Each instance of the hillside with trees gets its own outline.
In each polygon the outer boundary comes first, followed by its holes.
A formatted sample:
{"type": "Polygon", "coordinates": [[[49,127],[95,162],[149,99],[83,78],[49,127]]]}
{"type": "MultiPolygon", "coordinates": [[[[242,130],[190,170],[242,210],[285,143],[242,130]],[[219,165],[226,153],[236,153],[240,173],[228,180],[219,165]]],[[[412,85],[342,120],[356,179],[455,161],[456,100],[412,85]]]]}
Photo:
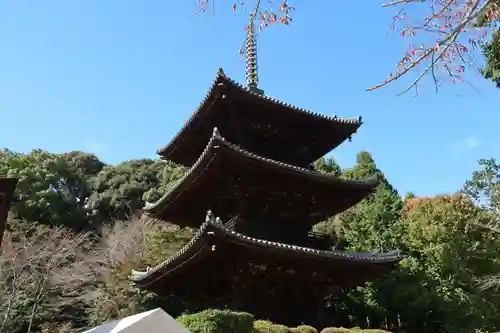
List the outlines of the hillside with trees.
{"type": "MultiPolygon", "coordinates": [[[[185,303],[174,295],[165,298],[135,289],[128,280],[131,269],[154,265],[188,242],[194,231],[147,218],[137,213],[145,203],[157,200],[184,172],[184,168],[156,159],[141,159],[128,161],[115,165],[107,165],[94,155],[78,151],[61,154],[38,150],[25,154],[2,149],[0,153],[0,175],[19,177],[19,184],[9,217],[0,258],[0,283],[4,291],[0,297],[0,332],[18,333],[33,332],[74,332],[76,328],[89,327],[103,322],[160,306],[174,316],[204,310],[185,303]]],[[[316,164],[317,169],[343,178],[362,179],[376,174],[383,179],[375,194],[343,213],[315,226],[315,230],[328,234],[335,242],[336,248],[368,251],[400,248],[409,254],[396,271],[388,276],[327,300],[319,323],[303,323],[324,327],[382,328],[394,332],[494,332],[500,327],[500,295],[496,289],[500,267],[500,242],[495,232],[498,210],[499,166],[494,159],[480,161],[478,169],[457,193],[432,197],[401,196],[391,185],[368,152],[359,152],[355,166],[342,169],[332,158],[320,159],[316,164]]]]}

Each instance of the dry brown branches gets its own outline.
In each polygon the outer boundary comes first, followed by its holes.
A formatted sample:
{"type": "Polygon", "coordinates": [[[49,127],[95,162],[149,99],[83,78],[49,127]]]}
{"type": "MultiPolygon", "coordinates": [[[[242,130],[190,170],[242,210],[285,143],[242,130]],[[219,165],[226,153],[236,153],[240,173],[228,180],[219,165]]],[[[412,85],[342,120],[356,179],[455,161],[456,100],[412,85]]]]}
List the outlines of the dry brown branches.
{"type": "Polygon", "coordinates": [[[34,226],[16,234],[6,233],[0,257],[0,282],[2,290],[0,297],[0,312],[2,316],[0,324],[0,331],[4,330],[12,319],[13,311],[20,303],[28,301],[30,305],[29,313],[22,314],[28,319],[27,333],[33,331],[35,318],[41,307],[54,309],[56,311],[80,300],[81,296],[78,292],[94,278],[98,262],[91,250],[90,234],[85,233],[75,234],[70,231],[60,228],[53,229],[40,226],[34,226]]]}
{"type": "MultiPolygon", "coordinates": [[[[239,0],[232,3],[232,8],[234,12],[239,8],[248,8],[255,18],[258,18],[260,24],[259,25],[261,30],[266,27],[268,27],[277,23],[288,25],[292,22],[292,14],[296,7],[292,5],[286,0],[268,1],[269,7],[263,8],[260,0],[247,1],[239,0]]],[[[206,11],[210,7],[214,8],[215,4],[215,0],[197,0],[200,7],[199,11],[202,12],[206,11]]]]}
{"type": "MultiPolygon", "coordinates": [[[[468,83],[465,72],[471,69],[481,70],[475,65],[473,54],[475,50],[488,39],[498,23],[500,16],[500,0],[395,0],[383,3],[382,7],[400,7],[391,24],[390,30],[396,31],[404,38],[411,38],[410,45],[398,62],[395,70],[379,83],[369,87],[365,90],[370,91],[378,89],[414,72],[415,77],[401,94],[413,89],[417,92],[418,85],[422,79],[428,76],[432,78],[436,91],[440,85],[441,81],[450,80],[454,83],[468,83]],[[416,19],[409,14],[412,9],[416,9],[417,15],[416,19]]],[[[291,13],[296,9],[285,0],[268,1],[270,8],[262,8],[261,0],[255,0],[248,2],[240,0],[232,3],[233,10],[243,7],[249,8],[256,18],[260,19],[260,28],[268,27],[276,23],[290,24],[292,20],[291,13]]],[[[216,0],[198,0],[200,7],[200,12],[206,11],[210,6],[214,8],[216,0]]]]}
{"type": "MultiPolygon", "coordinates": [[[[34,226],[15,232],[8,232],[5,236],[0,255],[0,306],[0,332],[9,331],[12,325],[21,318],[26,324],[26,333],[39,329],[37,319],[40,313],[52,313],[54,317],[59,317],[59,312],[66,308],[85,304],[93,306],[100,298],[103,292],[98,286],[107,273],[126,263],[133,261],[144,251],[144,240],[146,235],[160,223],[154,220],[135,218],[128,222],[116,222],[113,227],[103,231],[103,238],[98,242],[88,233],[77,233],[61,228],[50,228],[43,226],[34,226]],[[29,309],[19,313],[19,307],[23,307],[28,299],[29,309]]],[[[54,327],[60,329],[65,324],[54,321],[54,327]]],[[[54,331],[52,326],[46,330],[54,331]]]]}
{"type": "Polygon", "coordinates": [[[117,222],[110,228],[104,231],[100,250],[104,259],[105,264],[108,268],[114,268],[142,254],[144,250],[144,241],[147,234],[157,226],[163,223],[153,219],[143,218],[135,218],[128,222],[117,222]]]}
{"type": "Polygon", "coordinates": [[[389,74],[388,78],[377,84],[367,88],[367,91],[376,90],[412,72],[417,72],[416,77],[402,93],[417,88],[420,81],[427,75],[431,77],[437,90],[441,80],[447,78],[454,82],[467,82],[464,77],[464,72],[468,69],[475,68],[471,50],[482,44],[485,38],[488,38],[491,25],[498,21],[500,14],[498,0],[397,0],[382,4],[383,7],[401,6],[391,25],[391,30],[395,30],[404,38],[412,38],[415,43],[411,45],[398,62],[395,72],[389,74]],[[420,19],[414,19],[408,14],[412,5],[426,6],[427,15],[420,19]],[[484,26],[490,24],[489,29],[484,26]]]}

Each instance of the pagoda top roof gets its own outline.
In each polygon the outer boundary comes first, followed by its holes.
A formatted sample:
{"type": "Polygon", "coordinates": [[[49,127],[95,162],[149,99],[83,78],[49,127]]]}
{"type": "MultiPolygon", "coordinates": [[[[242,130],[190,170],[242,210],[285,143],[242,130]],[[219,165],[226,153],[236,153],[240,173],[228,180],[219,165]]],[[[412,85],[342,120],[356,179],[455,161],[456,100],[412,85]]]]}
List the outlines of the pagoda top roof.
{"type": "Polygon", "coordinates": [[[371,270],[378,271],[377,276],[382,271],[389,271],[398,262],[405,257],[399,250],[384,253],[368,252],[357,252],[330,250],[331,251],[320,250],[264,240],[246,236],[231,229],[222,224],[219,219],[215,220],[207,218],[190,241],[176,253],[154,267],[143,271],[133,270],[130,279],[138,286],[147,288],[151,285],[156,284],[171,275],[187,268],[185,264],[189,262],[196,264],[196,257],[205,257],[203,252],[218,251],[217,244],[226,243],[234,244],[240,250],[226,254],[232,256],[237,253],[244,257],[246,253],[254,252],[254,256],[260,252],[259,258],[270,258],[273,263],[285,262],[291,258],[300,267],[300,260],[306,261],[310,264],[316,263],[326,271],[330,271],[333,265],[337,270],[344,268],[371,270]]]}
{"type": "MultiPolygon", "coordinates": [[[[165,147],[158,149],[157,153],[163,158],[182,165],[189,165],[193,164],[203,148],[205,139],[213,127],[218,127],[230,141],[256,152],[264,156],[298,165],[306,166],[324,155],[350,137],[362,124],[361,117],[345,118],[335,116],[327,116],[304,109],[263,94],[258,90],[243,86],[226,75],[220,68],[215,78],[202,101],[180,130],[165,147]],[[273,131],[277,131],[276,138],[288,131],[292,133],[296,142],[289,142],[287,146],[281,145],[278,154],[275,148],[272,153],[284,156],[271,156],[264,150],[271,149],[274,140],[270,140],[263,144],[257,149],[248,146],[244,143],[256,138],[250,137],[241,137],[241,133],[227,133],[235,127],[235,122],[239,122],[241,127],[252,126],[251,122],[257,122],[256,126],[262,131],[267,127],[271,126],[273,131]],[[234,100],[243,100],[251,106],[246,107],[241,104],[231,104],[234,100]],[[305,151],[301,155],[296,152],[305,145],[305,151]],[[223,106],[224,100],[229,100],[229,104],[223,106]],[[294,143],[303,144],[298,147],[294,147],[294,143]]],[[[274,145],[283,144],[275,141],[274,145]]]]}
{"type": "MultiPolygon", "coordinates": [[[[180,225],[197,226],[197,221],[201,221],[207,209],[215,209],[218,194],[229,196],[234,200],[236,196],[235,188],[227,186],[238,186],[243,195],[247,198],[251,189],[256,187],[260,192],[252,200],[263,200],[275,211],[293,212],[294,208],[290,206],[291,202],[299,211],[293,213],[295,219],[305,219],[302,223],[314,224],[345,210],[360,201],[373,192],[379,183],[379,179],[375,176],[362,180],[347,180],[335,177],[329,174],[295,166],[260,156],[230,143],[219,134],[215,127],[210,140],[196,162],[172,188],[155,203],[148,204],[142,209],[148,214],[180,225]],[[273,191],[278,191],[278,196],[273,198],[273,191]],[[296,194],[298,188],[300,193],[296,194]]],[[[227,210],[225,214],[219,210],[217,214],[226,218],[242,212],[232,210],[234,205],[224,205],[218,209],[227,210]]]]}

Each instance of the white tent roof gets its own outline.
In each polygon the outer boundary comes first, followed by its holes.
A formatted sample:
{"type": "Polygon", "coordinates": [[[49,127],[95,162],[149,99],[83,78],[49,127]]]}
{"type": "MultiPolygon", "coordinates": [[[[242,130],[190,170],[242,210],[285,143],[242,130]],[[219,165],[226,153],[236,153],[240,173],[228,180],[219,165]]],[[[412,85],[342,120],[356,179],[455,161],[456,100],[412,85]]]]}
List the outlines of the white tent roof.
{"type": "Polygon", "coordinates": [[[145,332],[152,333],[190,333],[187,329],[180,324],[173,318],[160,308],[158,308],[153,310],[141,313],[119,320],[107,323],[103,325],[84,332],[82,333],[141,333],[145,332]]]}

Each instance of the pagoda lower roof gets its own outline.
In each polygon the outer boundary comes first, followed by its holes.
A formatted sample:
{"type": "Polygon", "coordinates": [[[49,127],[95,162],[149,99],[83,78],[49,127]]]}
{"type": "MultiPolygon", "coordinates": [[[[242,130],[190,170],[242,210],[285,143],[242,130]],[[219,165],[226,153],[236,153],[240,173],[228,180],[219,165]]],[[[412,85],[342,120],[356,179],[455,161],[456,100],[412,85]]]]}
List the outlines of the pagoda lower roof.
{"type": "Polygon", "coordinates": [[[5,229],[5,225],[8,214],[8,212],[14,193],[15,188],[17,184],[18,180],[14,178],[4,178],[0,177],[0,245],[2,242],[3,234],[5,229]]]}
{"type": "Polygon", "coordinates": [[[334,251],[319,250],[275,242],[249,237],[235,231],[219,222],[208,219],[201,226],[192,240],[172,256],[154,267],[142,272],[133,270],[130,278],[138,288],[153,291],[159,294],[180,294],[195,298],[202,289],[204,294],[211,293],[211,297],[253,283],[272,282],[273,279],[301,284],[306,288],[336,288],[351,287],[376,278],[391,271],[404,256],[397,250],[385,253],[334,251]]]}
{"type": "Polygon", "coordinates": [[[148,215],[182,226],[198,227],[205,216],[205,212],[210,209],[225,220],[239,214],[246,217],[267,218],[285,221],[301,221],[311,227],[315,224],[345,210],[359,202],[374,191],[380,181],[375,176],[364,181],[340,179],[331,175],[294,166],[262,157],[228,142],[214,128],[212,136],[198,160],[168,192],[154,204],[147,204],[143,209],[148,215]]]}
{"type": "Polygon", "coordinates": [[[213,127],[218,127],[225,135],[228,140],[260,155],[299,166],[306,166],[323,156],[350,137],[361,125],[361,118],[341,118],[337,116],[326,116],[300,108],[248,89],[231,79],[219,70],[215,80],[201,103],[181,129],[168,144],[157,152],[163,159],[170,160],[181,165],[190,166],[195,162],[205,146],[205,140],[210,134],[213,127]]]}

